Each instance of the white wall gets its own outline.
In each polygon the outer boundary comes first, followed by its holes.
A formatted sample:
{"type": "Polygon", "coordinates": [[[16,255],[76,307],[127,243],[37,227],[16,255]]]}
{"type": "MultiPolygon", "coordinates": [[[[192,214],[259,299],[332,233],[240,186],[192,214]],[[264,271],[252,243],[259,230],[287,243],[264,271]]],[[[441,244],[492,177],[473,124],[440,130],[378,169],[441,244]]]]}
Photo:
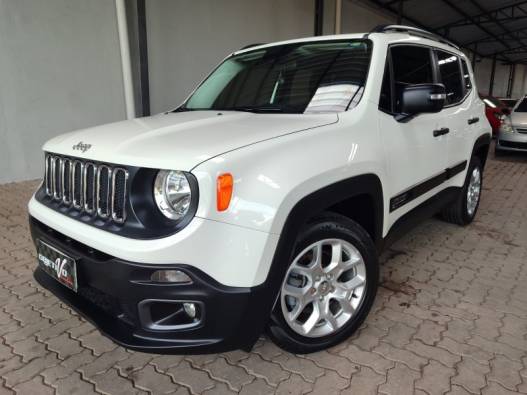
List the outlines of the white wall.
{"type": "Polygon", "coordinates": [[[150,91],[152,114],[173,108],[180,104],[203,77],[228,54],[248,44],[267,42],[313,35],[314,25],[314,0],[224,0],[220,1],[212,0],[147,0],[147,21],[150,91]]]}
{"type": "Polygon", "coordinates": [[[114,2],[107,0],[0,0],[0,141],[0,183],[17,180],[38,178],[42,176],[43,157],[40,150],[43,143],[50,138],[62,133],[87,126],[118,120],[124,118],[124,105],[118,42],[116,32],[114,2]]]}
{"type": "Polygon", "coordinates": [[[343,0],[342,5],[342,33],[348,33],[367,32],[378,25],[383,24],[389,24],[396,23],[396,18],[384,12],[360,2],[356,0],[343,0]]]}
{"type": "Polygon", "coordinates": [[[527,66],[525,65],[517,64],[515,71],[514,82],[511,97],[515,98],[519,98],[524,96],[527,92],[527,78],[526,80],[527,74],[527,66]]]}

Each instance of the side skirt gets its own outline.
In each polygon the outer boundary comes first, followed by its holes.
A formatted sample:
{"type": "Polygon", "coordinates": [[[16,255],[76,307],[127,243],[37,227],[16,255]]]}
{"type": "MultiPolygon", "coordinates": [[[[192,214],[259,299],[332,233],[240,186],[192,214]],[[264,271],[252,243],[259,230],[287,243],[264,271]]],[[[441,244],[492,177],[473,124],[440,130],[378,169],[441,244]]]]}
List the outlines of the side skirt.
{"type": "Polygon", "coordinates": [[[435,195],[410,211],[397,220],[392,226],[383,241],[380,249],[380,253],[407,233],[414,227],[420,223],[436,214],[444,207],[455,200],[461,192],[462,188],[456,187],[449,187],[435,195]]]}

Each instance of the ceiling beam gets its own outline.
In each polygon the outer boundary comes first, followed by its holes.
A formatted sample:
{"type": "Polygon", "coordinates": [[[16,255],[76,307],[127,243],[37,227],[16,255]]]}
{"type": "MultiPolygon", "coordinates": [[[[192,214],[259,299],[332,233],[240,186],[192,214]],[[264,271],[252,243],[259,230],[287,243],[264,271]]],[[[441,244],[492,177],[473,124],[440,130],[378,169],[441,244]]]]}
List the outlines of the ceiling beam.
{"type": "Polygon", "coordinates": [[[473,21],[466,21],[462,23],[450,26],[444,27],[441,29],[445,30],[449,29],[462,27],[469,26],[477,24],[492,24],[498,22],[514,22],[527,19],[527,15],[523,15],[521,16],[510,16],[500,17],[494,18],[494,20],[490,19],[486,19],[482,20],[474,18],[473,17],[473,21]]]}
{"type": "Polygon", "coordinates": [[[520,50],[526,48],[525,45],[521,45],[519,46],[502,50],[493,52],[493,53],[485,55],[487,57],[491,56],[495,54],[496,55],[500,55],[506,53],[504,52],[508,52],[520,49],[520,50]]]}
{"type": "MultiPolygon", "coordinates": [[[[492,37],[491,37],[486,36],[481,38],[466,42],[462,45],[469,47],[473,45],[480,44],[496,42],[496,38],[492,37]]],[[[526,36],[521,38],[527,38],[527,31],[526,27],[523,27],[518,29],[513,30],[509,30],[509,33],[502,33],[496,34],[496,37],[498,37],[504,39],[510,34],[517,34],[519,37],[521,32],[522,33],[526,36]]]]}
{"type": "Polygon", "coordinates": [[[489,36],[495,37],[501,44],[507,48],[510,48],[510,46],[507,42],[502,39],[498,38],[493,32],[482,26],[477,22],[474,19],[474,18],[469,15],[464,11],[461,9],[450,0],[442,0],[443,3],[448,5],[448,6],[466,19],[472,21],[472,23],[482,31],[489,36]]]}
{"type": "MultiPolygon", "coordinates": [[[[498,8],[491,9],[471,17],[476,20],[482,19],[491,15],[491,14],[500,12],[502,13],[510,10],[512,16],[514,13],[514,9],[518,8],[523,5],[527,5],[527,0],[523,0],[518,2],[504,6],[496,7],[498,8]]],[[[437,30],[443,29],[465,23],[467,22],[467,18],[464,18],[435,28],[439,29],[437,30]]]]}
{"type": "MultiPolygon", "coordinates": [[[[411,24],[419,28],[421,28],[444,37],[444,36],[437,28],[433,28],[429,26],[425,25],[413,18],[408,16],[403,13],[403,18],[411,24]]],[[[384,3],[380,0],[370,0],[371,3],[375,5],[379,8],[389,12],[396,17],[399,10],[393,8],[392,6],[387,3],[384,3]]],[[[510,62],[510,59],[500,55],[500,53],[497,53],[497,60],[508,62],[510,62]]],[[[476,50],[468,48],[479,57],[488,57],[488,54],[483,54],[476,50]]],[[[449,38],[449,41],[461,47],[467,48],[466,46],[449,38]]]]}
{"type": "MultiPolygon", "coordinates": [[[[497,20],[496,20],[494,16],[490,16],[490,19],[494,21],[499,28],[503,30],[508,36],[510,38],[514,41],[515,41],[519,44],[522,45],[527,48],[527,47],[526,43],[512,34],[512,32],[502,23],[497,20]]],[[[475,0],[470,0],[471,3],[481,12],[486,12],[488,11],[475,0]]],[[[504,54],[507,53],[506,51],[504,54]]]]}

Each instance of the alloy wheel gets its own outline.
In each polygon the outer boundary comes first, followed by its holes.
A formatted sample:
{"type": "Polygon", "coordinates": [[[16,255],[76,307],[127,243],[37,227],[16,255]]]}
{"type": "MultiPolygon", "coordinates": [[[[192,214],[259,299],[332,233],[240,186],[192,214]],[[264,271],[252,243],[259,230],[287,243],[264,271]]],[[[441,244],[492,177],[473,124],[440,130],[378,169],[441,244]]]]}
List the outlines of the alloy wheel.
{"type": "Polygon", "coordinates": [[[282,286],[281,295],[281,302],[282,312],[286,322],[298,334],[308,337],[319,337],[326,336],[335,332],[341,328],[352,318],[364,299],[366,282],[366,267],[362,256],[356,247],[343,239],[325,239],[312,244],[299,253],[289,268],[282,286]]]}

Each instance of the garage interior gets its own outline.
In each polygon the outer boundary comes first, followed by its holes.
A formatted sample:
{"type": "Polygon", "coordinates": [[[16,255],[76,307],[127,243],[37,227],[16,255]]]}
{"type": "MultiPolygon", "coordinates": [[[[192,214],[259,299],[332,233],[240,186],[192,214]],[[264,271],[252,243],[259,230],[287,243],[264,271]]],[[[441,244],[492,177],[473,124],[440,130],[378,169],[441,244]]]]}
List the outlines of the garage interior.
{"type": "Polygon", "coordinates": [[[510,154],[497,158],[491,149],[485,173],[484,193],[478,217],[472,225],[462,229],[431,218],[391,247],[382,257],[381,285],[374,309],[358,333],[332,350],[305,356],[286,354],[263,336],[253,351],[197,356],[158,356],[125,350],[100,335],[94,327],[37,285],[31,276],[36,260],[27,225],[27,202],[43,176],[41,145],[54,136],[91,126],[173,110],[225,55],[250,44],[317,35],[366,32],[381,24],[411,25],[433,32],[459,45],[472,63],[480,96],[520,99],[527,93],[527,1],[509,0],[205,0],[199,1],[183,0],[46,0],[0,1],[0,196],[0,393],[100,393],[255,394],[259,393],[420,394],[492,394],[527,393],[527,203],[527,154],[510,154]]]}

